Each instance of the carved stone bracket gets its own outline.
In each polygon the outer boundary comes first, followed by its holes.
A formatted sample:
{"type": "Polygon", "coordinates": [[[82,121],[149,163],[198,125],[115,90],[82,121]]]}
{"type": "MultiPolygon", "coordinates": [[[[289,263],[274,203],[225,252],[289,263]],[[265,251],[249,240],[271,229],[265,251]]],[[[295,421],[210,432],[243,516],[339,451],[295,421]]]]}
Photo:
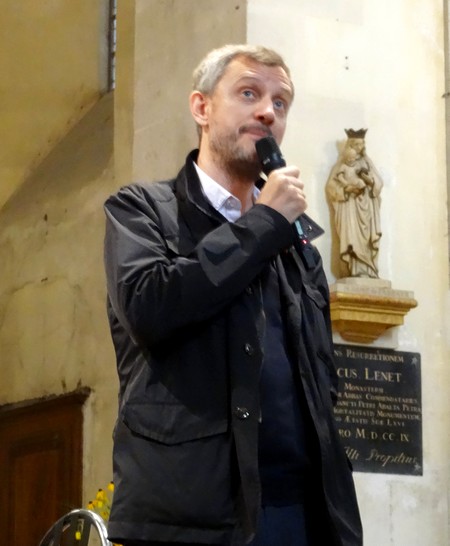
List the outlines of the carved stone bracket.
{"type": "Polygon", "coordinates": [[[403,325],[405,315],[418,304],[412,292],[392,289],[390,281],[375,279],[349,277],[349,278],[340,279],[330,287],[330,308],[333,330],[339,333],[344,340],[359,343],[372,343],[390,327],[403,325]]]}

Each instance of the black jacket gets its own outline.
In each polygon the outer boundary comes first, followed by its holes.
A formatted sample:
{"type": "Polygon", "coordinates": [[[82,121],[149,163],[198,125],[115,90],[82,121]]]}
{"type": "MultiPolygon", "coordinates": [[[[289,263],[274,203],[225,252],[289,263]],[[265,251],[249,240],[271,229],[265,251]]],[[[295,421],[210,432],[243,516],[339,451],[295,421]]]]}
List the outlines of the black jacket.
{"type": "MultiPolygon", "coordinates": [[[[193,164],[193,152],[176,179],[156,184],[126,186],[104,204],[107,218],[105,253],[108,294],[108,312],[120,379],[119,415],[114,434],[114,470],[115,492],[109,523],[109,538],[193,542],[222,544],[229,540],[238,522],[248,540],[254,533],[260,502],[258,467],[259,378],[261,369],[264,322],[259,274],[273,257],[281,275],[281,297],[292,347],[319,446],[323,489],[336,546],[361,546],[362,534],[351,471],[332,415],[337,383],[333,359],[327,283],[316,249],[316,266],[307,271],[292,246],[293,229],[284,217],[269,207],[257,204],[234,223],[227,222],[205,199],[193,164]]],[[[313,239],[316,226],[305,216],[304,227],[313,239]]]]}

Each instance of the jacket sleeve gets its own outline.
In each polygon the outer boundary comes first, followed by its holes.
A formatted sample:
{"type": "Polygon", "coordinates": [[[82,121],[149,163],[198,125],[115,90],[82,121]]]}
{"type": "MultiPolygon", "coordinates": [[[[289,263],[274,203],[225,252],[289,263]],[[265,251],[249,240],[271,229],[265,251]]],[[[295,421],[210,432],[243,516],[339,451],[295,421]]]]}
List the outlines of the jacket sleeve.
{"type": "Polygon", "coordinates": [[[293,231],[288,221],[276,211],[263,205],[255,205],[235,223],[226,222],[210,232],[199,242],[190,255],[184,256],[177,253],[163,235],[163,231],[157,208],[139,185],[131,185],[122,189],[106,201],[105,266],[109,301],[118,320],[136,342],[145,346],[150,346],[170,337],[175,331],[209,319],[241,293],[261,270],[270,258],[292,243],[293,231]]]}

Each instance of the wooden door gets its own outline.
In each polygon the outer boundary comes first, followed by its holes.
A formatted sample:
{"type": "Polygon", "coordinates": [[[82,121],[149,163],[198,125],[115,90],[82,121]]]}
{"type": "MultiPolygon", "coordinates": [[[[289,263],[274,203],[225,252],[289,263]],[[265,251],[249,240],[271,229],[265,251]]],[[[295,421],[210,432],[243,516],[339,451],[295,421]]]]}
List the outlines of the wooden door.
{"type": "Polygon", "coordinates": [[[69,510],[81,506],[82,498],[82,446],[83,404],[89,394],[85,390],[71,394],[31,403],[17,404],[0,407],[0,534],[2,543],[17,546],[36,546],[52,523],[69,510]]]}

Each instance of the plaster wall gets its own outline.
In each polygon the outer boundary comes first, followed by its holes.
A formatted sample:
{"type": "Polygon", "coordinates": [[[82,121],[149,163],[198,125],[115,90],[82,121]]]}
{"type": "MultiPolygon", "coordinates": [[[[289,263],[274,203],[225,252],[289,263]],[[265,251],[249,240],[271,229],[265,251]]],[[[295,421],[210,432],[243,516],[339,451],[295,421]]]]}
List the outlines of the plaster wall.
{"type": "Polygon", "coordinates": [[[97,103],[51,152],[2,209],[0,216],[0,373],[0,404],[6,404],[68,393],[82,387],[89,387],[91,392],[84,409],[84,484],[86,501],[111,480],[111,433],[116,413],[117,387],[113,352],[106,320],[104,278],[102,264],[102,250],[104,227],[102,205],[112,186],[113,176],[112,154],[113,116],[113,98],[110,93],[97,103]]]}
{"type": "Polygon", "coordinates": [[[108,0],[66,0],[50,1],[21,0],[20,2],[2,2],[0,17],[2,29],[0,36],[0,71],[2,75],[0,86],[0,143],[0,208],[63,136],[78,122],[106,88],[107,78],[107,40],[108,0]]]}
{"type": "Polygon", "coordinates": [[[117,388],[111,362],[114,358],[106,322],[104,284],[102,266],[102,244],[104,225],[102,203],[111,190],[114,178],[112,164],[113,106],[112,94],[100,100],[105,91],[107,82],[107,58],[108,0],[46,0],[39,2],[25,0],[3,4],[0,16],[3,31],[0,36],[0,67],[2,75],[0,86],[0,312],[0,405],[71,392],[81,386],[91,387],[91,393],[85,409],[85,442],[84,481],[87,499],[111,478],[111,431],[115,416],[117,388]]]}

